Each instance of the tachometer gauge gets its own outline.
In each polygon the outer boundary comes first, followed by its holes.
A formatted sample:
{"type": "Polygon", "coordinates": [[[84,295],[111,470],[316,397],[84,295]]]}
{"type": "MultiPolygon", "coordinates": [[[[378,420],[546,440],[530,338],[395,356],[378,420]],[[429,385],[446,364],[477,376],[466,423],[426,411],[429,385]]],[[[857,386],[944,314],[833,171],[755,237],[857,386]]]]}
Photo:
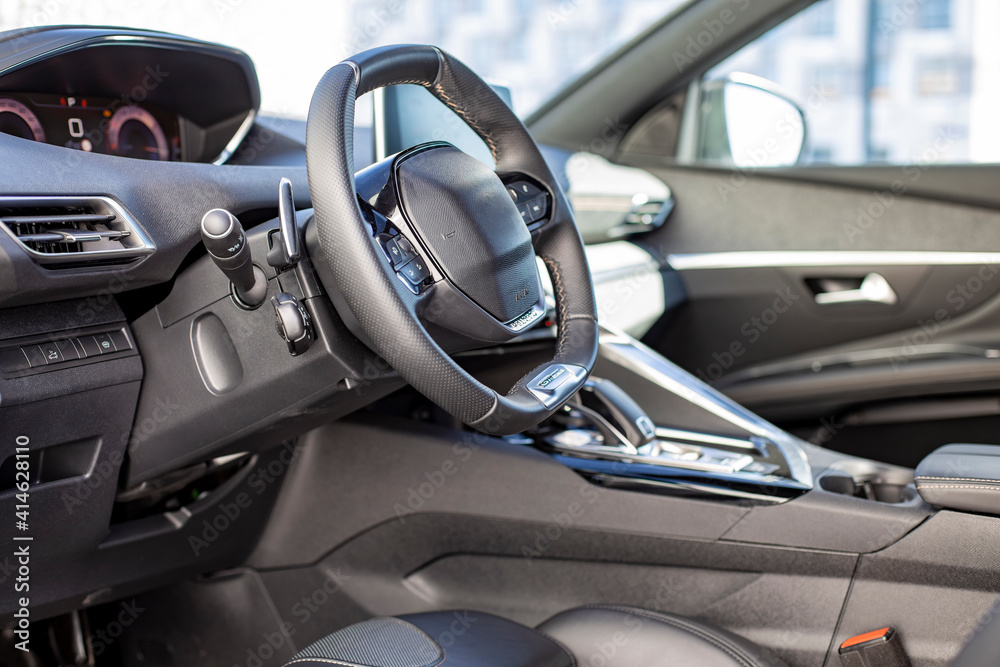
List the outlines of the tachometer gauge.
{"type": "Polygon", "coordinates": [[[0,132],[27,139],[42,142],[46,141],[44,130],[36,115],[24,104],[11,98],[0,98],[0,132]]]}
{"type": "Polygon", "coordinates": [[[162,128],[150,112],[138,106],[125,106],[117,110],[112,116],[107,130],[109,151],[114,154],[127,157],[165,161],[169,159],[168,143],[162,128]]]}

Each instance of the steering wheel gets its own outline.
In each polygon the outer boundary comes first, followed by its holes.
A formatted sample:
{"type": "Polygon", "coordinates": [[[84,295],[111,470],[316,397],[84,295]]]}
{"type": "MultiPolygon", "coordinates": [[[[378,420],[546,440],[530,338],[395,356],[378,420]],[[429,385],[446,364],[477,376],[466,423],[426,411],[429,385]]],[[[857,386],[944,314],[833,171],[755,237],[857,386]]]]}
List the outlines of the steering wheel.
{"type": "Polygon", "coordinates": [[[549,417],[584,384],[596,360],[598,333],[593,287],[583,245],[567,200],[526,128],[489,86],[458,60],[432,46],[408,45],[371,49],[328,69],[312,97],[307,124],[306,154],[318,252],[311,252],[314,267],[344,320],[356,326],[360,337],[418,391],[470,427],[496,436],[518,433],[549,417]],[[392,220],[375,216],[367,200],[359,198],[355,182],[353,148],[354,111],[356,98],[378,88],[401,84],[421,84],[459,116],[489,146],[497,171],[445,143],[424,144],[392,157],[380,187],[381,209],[391,200],[392,220]],[[504,396],[478,381],[453,361],[439,342],[453,335],[493,342],[511,339],[545,315],[545,303],[535,255],[542,259],[553,284],[558,332],[554,358],[530,371],[504,396]]]}

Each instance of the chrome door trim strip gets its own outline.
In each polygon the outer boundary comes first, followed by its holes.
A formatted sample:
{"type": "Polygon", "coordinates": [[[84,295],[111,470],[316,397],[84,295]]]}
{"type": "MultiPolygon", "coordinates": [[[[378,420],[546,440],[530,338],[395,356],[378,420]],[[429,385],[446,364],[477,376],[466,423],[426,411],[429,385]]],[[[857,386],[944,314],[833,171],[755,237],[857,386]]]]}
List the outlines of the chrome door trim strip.
{"type": "Polygon", "coordinates": [[[1000,265],[1000,253],[991,252],[939,251],[730,251],[728,252],[688,253],[669,254],[667,260],[671,267],[679,271],[715,269],[867,266],[924,266],[947,265],[955,266],[1000,265]]]}

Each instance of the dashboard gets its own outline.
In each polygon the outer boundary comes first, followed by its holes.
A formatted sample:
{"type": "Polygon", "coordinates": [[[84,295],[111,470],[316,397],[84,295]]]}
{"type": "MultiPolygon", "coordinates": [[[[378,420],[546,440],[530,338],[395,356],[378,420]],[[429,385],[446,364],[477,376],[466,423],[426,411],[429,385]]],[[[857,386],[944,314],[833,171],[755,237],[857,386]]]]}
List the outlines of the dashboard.
{"type": "MultiPolygon", "coordinates": [[[[61,26],[0,34],[0,254],[0,496],[11,493],[9,479],[18,443],[31,440],[33,567],[60,575],[32,581],[32,612],[37,619],[86,607],[176,578],[225,569],[245,561],[279,487],[271,484],[264,493],[247,487],[259,467],[282,463],[273,452],[293,435],[359,410],[403,385],[401,378],[350,332],[308,262],[278,268],[268,260],[278,246],[279,181],[291,181],[298,224],[306,243],[315,243],[302,123],[258,117],[260,94],[253,62],[241,51],[175,35],[130,29],[61,26]],[[294,356],[275,332],[274,308],[245,309],[233,300],[229,280],[206,255],[198,221],[213,207],[229,209],[246,227],[246,244],[267,279],[269,297],[288,291],[307,309],[319,343],[294,356]],[[249,491],[254,502],[210,550],[191,550],[205,523],[249,491]]],[[[374,142],[358,133],[357,158],[366,165],[374,142]]],[[[12,542],[14,522],[0,524],[0,539],[12,542]]],[[[0,595],[0,617],[13,612],[13,601],[0,595]]]]}
{"type": "Polygon", "coordinates": [[[148,160],[173,161],[183,159],[178,117],[157,107],[129,103],[127,99],[52,93],[9,93],[0,98],[0,132],[27,139],[73,149],[148,160]]]}

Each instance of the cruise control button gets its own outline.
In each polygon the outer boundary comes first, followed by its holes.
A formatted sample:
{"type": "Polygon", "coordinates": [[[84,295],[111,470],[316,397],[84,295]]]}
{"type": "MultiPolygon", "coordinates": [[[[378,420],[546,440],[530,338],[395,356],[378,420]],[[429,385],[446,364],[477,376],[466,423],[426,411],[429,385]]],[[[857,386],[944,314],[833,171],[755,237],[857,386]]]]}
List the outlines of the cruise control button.
{"type": "Polygon", "coordinates": [[[402,258],[402,251],[399,247],[396,239],[390,239],[385,246],[393,265],[397,266],[403,263],[402,258]]]}
{"type": "Polygon", "coordinates": [[[109,354],[116,351],[116,347],[108,334],[95,334],[93,337],[97,344],[100,354],[109,354]]]}
{"type": "Polygon", "coordinates": [[[508,190],[515,199],[515,202],[527,202],[543,192],[539,188],[532,184],[524,181],[518,181],[508,185],[508,190]]]}
{"type": "Polygon", "coordinates": [[[392,239],[388,242],[387,247],[392,258],[393,265],[397,267],[404,265],[415,257],[416,253],[412,245],[403,237],[399,236],[392,239]]]}
{"type": "Polygon", "coordinates": [[[411,243],[403,236],[397,236],[395,239],[398,247],[402,253],[402,263],[406,263],[417,256],[417,252],[411,243]]]}
{"type": "Polygon", "coordinates": [[[54,341],[39,344],[39,348],[47,364],[52,364],[59,363],[65,360],[62,353],[54,341]]]}
{"type": "Polygon", "coordinates": [[[56,344],[63,355],[64,359],[68,361],[72,360],[76,360],[80,358],[80,354],[78,350],[71,340],[67,339],[56,341],[56,344]]]}
{"type": "Polygon", "coordinates": [[[21,349],[29,363],[31,368],[35,368],[46,365],[46,360],[40,348],[36,345],[22,347],[21,349]]]}
{"type": "Polygon", "coordinates": [[[545,216],[547,212],[547,201],[544,195],[525,203],[528,209],[530,221],[534,222],[539,220],[545,216]]]}
{"type": "Polygon", "coordinates": [[[398,273],[404,277],[410,284],[417,286],[426,278],[429,276],[429,272],[424,261],[421,257],[417,256],[416,258],[400,269],[398,273]]]}

